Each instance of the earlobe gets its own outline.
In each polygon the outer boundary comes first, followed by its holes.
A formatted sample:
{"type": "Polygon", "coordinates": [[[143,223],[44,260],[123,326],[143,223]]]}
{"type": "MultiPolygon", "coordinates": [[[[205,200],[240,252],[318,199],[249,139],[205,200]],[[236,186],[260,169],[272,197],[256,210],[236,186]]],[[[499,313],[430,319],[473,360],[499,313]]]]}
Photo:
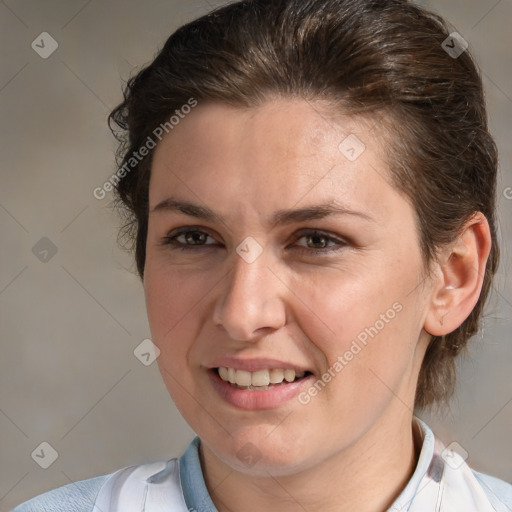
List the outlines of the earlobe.
{"type": "Polygon", "coordinates": [[[480,212],[476,212],[465,225],[460,235],[456,240],[441,251],[437,271],[430,299],[430,306],[423,329],[433,336],[446,335],[459,327],[469,315],[475,306],[481,293],[487,262],[491,248],[491,237],[489,225],[486,217],[480,212]]]}

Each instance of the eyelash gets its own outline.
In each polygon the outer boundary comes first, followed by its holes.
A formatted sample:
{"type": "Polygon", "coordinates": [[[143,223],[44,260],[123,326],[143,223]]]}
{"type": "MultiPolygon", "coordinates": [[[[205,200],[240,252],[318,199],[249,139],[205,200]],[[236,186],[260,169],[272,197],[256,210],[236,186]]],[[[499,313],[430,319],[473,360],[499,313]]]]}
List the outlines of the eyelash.
{"type": "MultiPolygon", "coordinates": [[[[337,252],[343,249],[348,243],[341,239],[334,237],[328,233],[317,229],[305,229],[300,232],[295,240],[296,241],[304,237],[320,237],[328,241],[327,243],[332,242],[336,243],[339,247],[330,246],[322,248],[311,248],[299,246],[298,251],[304,253],[323,254],[337,252]]],[[[215,244],[191,245],[183,244],[175,240],[181,235],[191,233],[202,233],[213,239],[207,232],[195,227],[188,227],[184,228],[179,228],[178,230],[163,237],[161,245],[171,246],[172,250],[189,251],[195,251],[199,249],[203,249],[214,245],[215,244]]]]}

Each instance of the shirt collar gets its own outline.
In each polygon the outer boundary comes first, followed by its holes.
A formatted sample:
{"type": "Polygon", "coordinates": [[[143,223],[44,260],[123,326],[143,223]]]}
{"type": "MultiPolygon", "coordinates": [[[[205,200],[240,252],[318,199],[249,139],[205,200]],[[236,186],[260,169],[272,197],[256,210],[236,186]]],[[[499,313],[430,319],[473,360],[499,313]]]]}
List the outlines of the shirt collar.
{"type": "Polygon", "coordinates": [[[392,505],[388,510],[390,512],[406,512],[418,493],[421,482],[430,470],[434,479],[439,481],[442,475],[439,472],[439,468],[432,464],[434,454],[435,442],[435,437],[432,431],[423,421],[416,417],[413,417],[413,426],[419,444],[421,442],[421,450],[415,470],[412,476],[406,486],[392,505]]]}
{"type": "Polygon", "coordinates": [[[189,445],[185,452],[179,459],[180,475],[183,493],[187,507],[198,512],[218,512],[209,495],[203,475],[200,463],[199,452],[200,439],[197,436],[189,445]]]}

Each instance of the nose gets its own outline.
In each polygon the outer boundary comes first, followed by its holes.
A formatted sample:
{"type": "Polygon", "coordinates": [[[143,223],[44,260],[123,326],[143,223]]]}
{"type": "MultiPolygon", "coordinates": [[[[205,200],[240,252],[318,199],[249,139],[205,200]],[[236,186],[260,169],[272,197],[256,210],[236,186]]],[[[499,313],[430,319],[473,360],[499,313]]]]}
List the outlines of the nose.
{"type": "Polygon", "coordinates": [[[215,324],[223,328],[232,339],[239,341],[255,341],[263,334],[268,334],[286,324],[286,312],[283,294],[286,290],[286,286],[268,266],[264,253],[255,261],[249,264],[235,253],[233,267],[226,277],[223,290],[217,300],[214,311],[213,320],[215,324]]]}

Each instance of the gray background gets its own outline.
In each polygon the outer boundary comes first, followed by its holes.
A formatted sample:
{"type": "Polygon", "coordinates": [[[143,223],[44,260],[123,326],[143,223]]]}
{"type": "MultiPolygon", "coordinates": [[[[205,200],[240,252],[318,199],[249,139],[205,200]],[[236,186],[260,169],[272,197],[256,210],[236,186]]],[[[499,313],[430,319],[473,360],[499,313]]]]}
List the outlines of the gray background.
{"type": "MultiPolygon", "coordinates": [[[[58,486],[111,471],[127,465],[166,459],[181,453],[194,434],[172,406],[155,364],[145,367],[132,352],[149,334],[141,284],[135,275],[131,257],[116,246],[116,232],[119,222],[109,208],[109,197],[99,202],[91,193],[115,171],[113,152],[115,144],[106,125],[106,115],[121,99],[120,85],[135,68],[147,63],[175,28],[223,2],[201,1],[68,0],[64,1],[6,0],[0,3],[1,44],[0,119],[2,124],[0,210],[1,241],[0,290],[1,379],[0,396],[0,511],[5,511],[29,497],[58,486]],[[60,46],[48,59],[42,59],[30,46],[42,31],[50,33],[60,46]],[[45,440],[58,452],[58,459],[47,469],[40,468],[30,455],[45,440]],[[44,263],[32,251],[43,236],[49,238],[58,251],[44,263]]],[[[483,330],[473,342],[470,357],[462,361],[458,392],[450,412],[434,417],[423,415],[447,445],[455,440],[468,452],[470,464],[512,482],[512,383],[510,377],[512,314],[511,245],[512,201],[505,197],[505,189],[512,186],[510,133],[512,106],[511,42],[512,0],[424,1],[449,19],[470,44],[484,74],[492,129],[501,151],[499,198],[503,260],[483,330]]],[[[43,240],[36,253],[48,248],[43,240]]]]}

